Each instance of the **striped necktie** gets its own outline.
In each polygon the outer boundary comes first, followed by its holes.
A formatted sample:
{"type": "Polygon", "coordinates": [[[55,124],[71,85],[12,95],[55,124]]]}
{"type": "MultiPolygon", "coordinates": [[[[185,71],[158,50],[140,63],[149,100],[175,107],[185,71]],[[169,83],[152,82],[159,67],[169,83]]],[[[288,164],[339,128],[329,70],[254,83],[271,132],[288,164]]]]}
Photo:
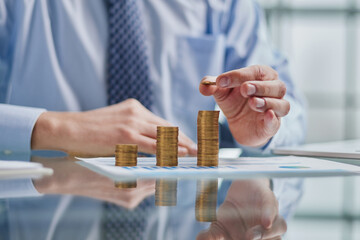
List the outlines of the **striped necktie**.
{"type": "MultiPolygon", "coordinates": [[[[152,93],[151,84],[149,76],[149,69],[147,51],[145,40],[145,34],[139,9],[138,0],[108,0],[109,41],[108,50],[108,59],[107,74],[108,82],[108,105],[115,104],[130,98],[134,98],[141,102],[146,108],[150,109],[152,104],[152,93]]],[[[104,203],[103,207],[102,230],[102,239],[141,239],[142,237],[149,211],[155,199],[151,197],[146,199],[137,207],[133,210],[129,210],[110,203],[104,203]]]]}
{"type": "Polygon", "coordinates": [[[134,98],[141,102],[146,108],[150,109],[152,102],[152,94],[147,51],[144,28],[138,4],[138,0],[108,0],[108,9],[109,35],[107,75],[108,81],[108,105],[116,104],[129,98],[134,98]]]}

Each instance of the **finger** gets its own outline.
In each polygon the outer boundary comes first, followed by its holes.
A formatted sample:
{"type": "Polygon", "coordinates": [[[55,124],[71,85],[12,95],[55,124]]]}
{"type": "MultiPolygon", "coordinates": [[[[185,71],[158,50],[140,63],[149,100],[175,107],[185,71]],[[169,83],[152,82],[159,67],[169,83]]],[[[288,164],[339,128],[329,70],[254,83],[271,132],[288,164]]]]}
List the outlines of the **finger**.
{"type": "Polygon", "coordinates": [[[146,121],[157,126],[172,126],[172,124],[167,121],[166,120],[162,118],[157,116],[147,109],[146,108],[145,114],[144,112],[143,118],[147,120],[146,121]]]}
{"type": "Polygon", "coordinates": [[[276,197],[271,197],[264,199],[262,210],[261,222],[262,226],[266,229],[270,229],[272,226],[278,213],[278,204],[275,198],[276,197]]]}
{"type": "Polygon", "coordinates": [[[151,187],[155,186],[155,180],[148,180],[138,179],[137,182],[137,188],[146,187],[146,188],[150,186],[151,187]]]}
{"type": "Polygon", "coordinates": [[[273,110],[270,109],[266,111],[264,117],[264,130],[269,136],[273,136],[278,130],[280,127],[280,120],[275,114],[273,110]]]}
{"type": "Polygon", "coordinates": [[[199,86],[199,90],[201,94],[203,94],[205,96],[210,96],[214,94],[217,90],[218,87],[215,85],[205,85],[202,83],[207,82],[216,82],[216,77],[214,76],[205,76],[201,81],[199,86]]]}
{"type": "Polygon", "coordinates": [[[130,209],[131,210],[135,209],[143,200],[152,195],[154,195],[155,191],[155,186],[154,188],[141,190],[141,194],[140,192],[135,190],[135,191],[130,194],[129,193],[126,201],[125,199],[126,208],[130,209]]]}
{"type": "Polygon", "coordinates": [[[179,131],[179,145],[186,148],[191,152],[192,151],[196,151],[196,144],[188,137],[181,131],[179,131]]]}
{"type": "Polygon", "coordinates": [[[276,237],[269,239],[263,239],[266,240],[282,240],[282,237],[280,236],[276,236],[276,237]]]}
{"type": "Polygon", "coordinates": [[[132,143],[137,144],[139,149],[139,150],[137,151],[151,154],[155,154],[156,152],[156,140],[152,138],[142,135],[138,134],[138,136],[134,137],[134,141],[129,143],[132,143]]]}
{"type": "MultiPolygon", "coordinates": [[[[156,141],[157,137],[157,126],[153,124],[151,124],[144,122],[140,121],[135,123],[142,136],[147,138],[152,139],[156,141]]],[[[191,142],[186,145],[185,146],[184,142],[189,140],[185,139],[184,141],[184,137],[181,138],[179,135],[179,139],[181,139],[183,140],[179,140],[178,153],[179,156],[186,156],[189,154],[190,150],[189,150],[194,143],[191,142]]],[[[145,152],[148,153],[153,153],[151,152],[145,152]]]]}
{"type": "Polygon", "coordinates": [[[187,156],[189,154],[189,150],[187,148],[179,146],[178,149],[178,156],[183,157],[187,156]]]}
{"type": "Polygon", "coordinates": [[[268,229],[263,228],[261,225],[257,225],[251,228],[247,231],[245,235],[245,239],[249,240],[266,239],[275,239],[287,232],[287,225],[285,221],[282,217],[277,216],[273,225],[272,228],[268,229]]]}
{"type": "MultiPolygon", "coordinates": [[[[172,124],[148,111],[148,115],[143,117],[148,117],[147,123],[149,123],[152,125],[148,125],[143,123],[139,123],[139,127],[142,134],[151,138],[152,138],[156,139],[157,131],[157,126],[172,126],[172,124]]],[[[196,155],[197,149],[196,151],[195,143],[183,133],[179,130],[179,155],[181,156],[185,156],[189,154],[194,155],[196,155]]]]}
{"type": "Polygon", "coordinates": [[[286,92],[286,87],[285,83],[279,80],[275,80],[273,81],[250,81],[246,82],[241,85],[241,93],[243,97],[249,97],[251,96],[264,97],[282,98],[285,96],[286,92]]]}
{"type": "Polygon", "coordinates": [[[283,99],[271,98],[265,98],[251,97],[248,102],[249,105],[252,110],[259,112],[265,112],[269,110],[273,110],[276,116],[279,117],[283,117],[287,115],[289,113],[290,109],[290,104],[287,100],[283,99]]]}
{"type": "Polygon", "coordinates": [[[256,80],[261,81],[274,80],[278,79],[278,75],[276,71],[273,69],[267,66],[257,65],[253,65],[255,66],[252,66],[235,70],[224,73],[218,76],[216,82],[217,82],[217,86],[221,88],[232,88],[241,86],[241,84],[247,81],[254,81],[256,80]]]}
{"type": "Polygon", "coordinates": [[[263,231],[263,239],[276,239],[286,233],[287,229],[287,224],[286,222],[281,216],[277,215],[271,229],[267,229],[263,231]]]}

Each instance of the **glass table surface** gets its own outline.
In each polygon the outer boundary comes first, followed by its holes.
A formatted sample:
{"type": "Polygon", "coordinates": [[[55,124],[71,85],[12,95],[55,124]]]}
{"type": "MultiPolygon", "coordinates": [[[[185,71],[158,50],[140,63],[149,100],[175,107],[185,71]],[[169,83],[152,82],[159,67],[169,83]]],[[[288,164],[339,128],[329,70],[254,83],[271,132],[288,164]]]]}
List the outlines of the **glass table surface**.
{"type": "MultiPolygon", "coordinates": [[[[157,239],[328,239],[360,239],[360,193],[356,187],[360,179],[356,174],[339,175],[275,178],[271,175],[260,178],[218,179],[195,177],[191,179],[137,179],[125,182],[116,182],[76,163],[78,159],[60,154],[35,153],[31,156],[23,155],[0,155],[0,160],[22,160],[40,163],[54,171],[53,175],[35,178],[0,179],[0,239],[157,239]]],[[[356,160],[331,159],[336,161],[359,165],[356,160]]]]}

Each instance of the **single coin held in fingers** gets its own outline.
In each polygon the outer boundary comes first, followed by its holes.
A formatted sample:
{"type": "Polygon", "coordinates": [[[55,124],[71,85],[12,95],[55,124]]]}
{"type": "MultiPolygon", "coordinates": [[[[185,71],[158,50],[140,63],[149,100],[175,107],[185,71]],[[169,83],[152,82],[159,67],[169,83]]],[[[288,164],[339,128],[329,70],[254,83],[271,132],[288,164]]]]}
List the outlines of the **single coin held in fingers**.
{"type": "Polygon", "coordinates": [[[204,81],[200,83],[203,85],[216,85],[216,82],[210,81],[204,81]]]}

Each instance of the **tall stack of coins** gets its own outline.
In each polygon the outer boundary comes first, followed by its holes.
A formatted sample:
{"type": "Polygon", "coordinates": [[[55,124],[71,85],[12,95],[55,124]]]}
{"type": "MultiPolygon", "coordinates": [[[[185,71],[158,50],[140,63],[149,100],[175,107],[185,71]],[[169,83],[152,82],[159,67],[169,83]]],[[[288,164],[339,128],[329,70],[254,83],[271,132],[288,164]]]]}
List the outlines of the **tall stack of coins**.
{"type": "Polygon", "coordinates": [[[199,111],[198,115],[197,124],[198,151],[197,156],[197,166],[218,166],[219,139],[219,126],[218,122],[219,116],[219,111],[199,111]]]}
{"type": "Polygon", "coordinates": [[[157,162],[156,166],[177,166],[178,164],[178,127],[170,127],[158,126],[157,129],[156,155],[157,162]]]}
{"type": "Polygon", "coordinates": [[[196,220],[200,222],[211,222],[216,221],[217,217],[216,216],[217,196],[218,190],[218,180],[199,180],[197,183],[197,195],[196,199],[195,212],[196,220]]]}
{"type": "Polygon", "coordinates": [[[138,146],[133,144],[118,144],[117,146],[116,144],[115,157],[115,165],[118,166],[137,166],[137,156],[138,146]]]}
{"type": "Polygon", "coordinates": [[[177,202],[177,180],[171,179],[158,179],[156,180],[155,191],[155,205],[158,206],[176,206],[177,202]]]}

